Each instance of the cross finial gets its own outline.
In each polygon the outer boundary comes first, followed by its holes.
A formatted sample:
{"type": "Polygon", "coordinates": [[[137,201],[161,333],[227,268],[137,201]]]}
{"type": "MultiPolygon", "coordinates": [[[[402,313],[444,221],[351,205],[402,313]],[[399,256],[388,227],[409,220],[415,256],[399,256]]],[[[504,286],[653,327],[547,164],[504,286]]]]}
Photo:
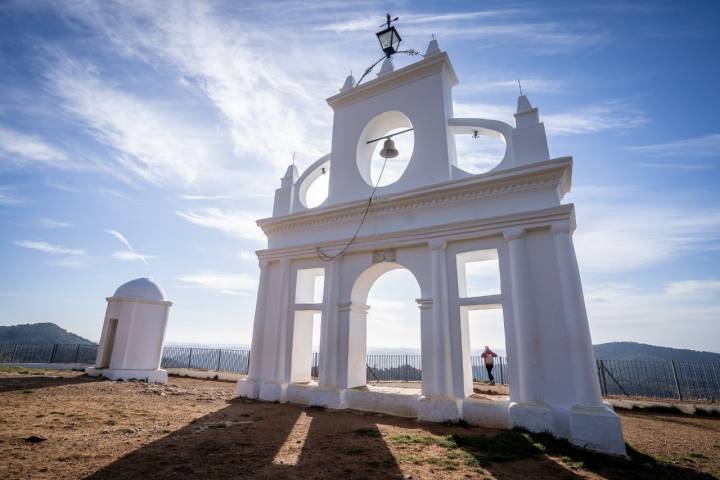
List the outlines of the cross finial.
{"type": "Polygon", "coordinates": [[[520,95],[522,96],[523,94],[521,83],[519,79],[517,81],[518,83],[520,95]]]}

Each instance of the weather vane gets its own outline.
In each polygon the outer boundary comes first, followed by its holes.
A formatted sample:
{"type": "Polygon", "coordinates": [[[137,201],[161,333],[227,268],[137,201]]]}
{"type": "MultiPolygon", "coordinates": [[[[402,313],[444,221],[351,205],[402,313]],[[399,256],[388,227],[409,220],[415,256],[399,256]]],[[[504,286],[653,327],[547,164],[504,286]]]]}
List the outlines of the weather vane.
{"type": "Polygon", "coordinates": [[[369,67],[366,70],[356,85],[359,85],[366,76],[377,64],[386,59],[390,58],[395,54],[400,53],[412,56],[421,55],[417,50],[413,49],[399,50],[399,46],[402,39],[393,23],[399,20],[399,17],[392,18],[391,13],[386,13],[386,21],[379,26],[382,30],[376,33],[382,51],[384,55],[369,67]]]}

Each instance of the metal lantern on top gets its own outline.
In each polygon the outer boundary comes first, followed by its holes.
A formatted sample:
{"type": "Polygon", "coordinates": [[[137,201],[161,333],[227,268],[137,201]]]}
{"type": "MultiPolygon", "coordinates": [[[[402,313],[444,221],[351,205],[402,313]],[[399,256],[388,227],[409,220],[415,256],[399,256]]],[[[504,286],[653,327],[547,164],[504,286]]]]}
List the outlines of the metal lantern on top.
{"type": "Polygon", "coordinates": [[[382,50],[388,58],[397,52],[402,39],[394,26],[391,26],[392,22],[397,21],[399,17],[392,19],[389,13],[386,16],[386,28],[376,34],[382,50]]]}

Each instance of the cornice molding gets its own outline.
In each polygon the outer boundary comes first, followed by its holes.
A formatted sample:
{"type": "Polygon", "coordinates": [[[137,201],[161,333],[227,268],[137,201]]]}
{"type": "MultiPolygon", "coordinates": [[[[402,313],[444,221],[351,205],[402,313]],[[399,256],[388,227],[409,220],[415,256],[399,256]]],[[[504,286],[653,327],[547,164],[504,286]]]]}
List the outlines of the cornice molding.
{"type": "MultiPolygon", "coordinates": [[[[572,162],[571,158],[565,157],[539,163],[442,183],[403,193],[375,197],[371,208],[367,215],[369,218],[460,202],[509,193],[553,186],[560,188],[564,194],[567,189],[572,162]]],[[[259,220],[257,223],[266,234],[314,228],[319,226],[359,219],[363,214],[367,203],[366,199],[326,208],[310,210],[282,217],[259,220]]]]}

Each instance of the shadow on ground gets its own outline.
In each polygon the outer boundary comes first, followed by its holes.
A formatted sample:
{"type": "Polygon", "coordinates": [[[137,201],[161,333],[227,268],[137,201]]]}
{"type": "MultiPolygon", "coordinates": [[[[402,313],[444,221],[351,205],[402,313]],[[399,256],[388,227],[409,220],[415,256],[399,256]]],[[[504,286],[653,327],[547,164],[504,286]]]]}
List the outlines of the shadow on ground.
{"type": "Polygon", "coordinates": [[[337,412],[292,405],[279,406],[275,404],[235,399],[222,409],[198,419],[161,439],[136,450],[90,475],[87,479],[185,478],[273,478],[361,479],[390,478],[436,478],[460,469],[471,472],[479,478],[489,473],[498,479],[527,478],[582,479],[578,471],[592,472],[608,479],[709,479],[714,477],[686,468],[663,463],[630,449],[631,461],[586,452],[547,435],[420,423],[407,419],[356,412],[337,412]],[[388,431],[407,432],[393,427],[420,433],[388,434],[388,431]]]}
{"type": "Polygon", "coordinates": [[[85,375],[68,377],[62,376],[46,376],[40,374],[36,375],[26,375],[15,377],[0,377],[0,393],[15,391],[29,391],[37,389],[86,383],[104,381],[104,379],[99,379],[85,375]]]}

